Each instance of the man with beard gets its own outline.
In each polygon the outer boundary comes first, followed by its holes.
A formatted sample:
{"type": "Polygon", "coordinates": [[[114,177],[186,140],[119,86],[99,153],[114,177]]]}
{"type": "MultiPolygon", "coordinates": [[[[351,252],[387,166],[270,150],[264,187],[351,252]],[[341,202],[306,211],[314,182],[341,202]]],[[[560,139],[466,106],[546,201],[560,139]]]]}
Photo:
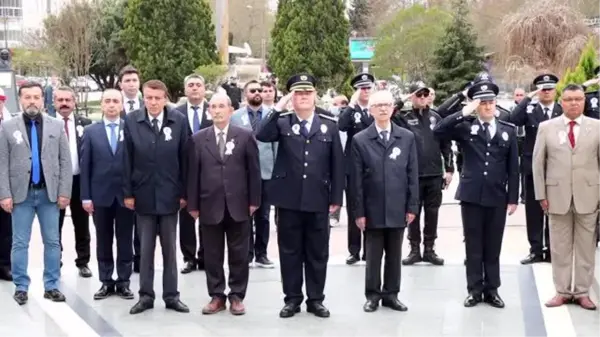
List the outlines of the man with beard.
{"type": "MultiPolygon", "coordinates": [[[[80,173],[79,160],[82,150],[84,127],[91,124],[91,120],[74,113],[76,101],[74,91],[68,87],[58,87],[54,93],[54,105],[57,110],[57,119],[63,121],[63,126],[69,142],[73,176],[72,199],[69,205],[75,238],[75,248],[77,255],[75,262],[80,277],[87,278],[91,277],[92,273],[88,266],[90,259],[90,244],[91,240],[89,226],[89,215],[83,208],[80,196],[80,173]]],[[[66,212],[64,209],[60,211],[59,226],[59,230],[61,234],[61,251],[62,249],[62,230],[66,212]]]]}
{"type": "MultiPolygon", "coordinates": [[[[338,126],[340,131],[345,132],[347,136],[344,153],[345,157],[345,168],[346,180],[349,181],[352,165],[351,155],[352,139],[356,134],[365,129],[373,122],[373,118],[368,114],[368,101],[374,85],[375,79],[371,74],[364,73],[356,76],[352,79],[351,84],[356,91],[352,97],[348,105],[339,115],[339,119],[338,126]]],[[[365,236],[361,232],[358,227],[354,225],[356,219],[351,201],[355,199],[353,194],[352,185],[346,182],[346,201],[347,205],[346,209],[348,217],[348,250],[350,254],[346,260],[346,264],[352,265],[360,261],[360,257],[361,245],[363,249],[363,254],[362,259],[365,260],[364,240],[365,236]]]]}
{"type": "MultiPolygon", "coordinates": [[[[274,264],[267,258],[267,247],[269,239],[270,227],[270,210],[271,206],[266,202],[265,186],[270,182],[272,176],[277,146],[277,142],[258,142],[259,158],[262,182],[262,199],[260,207],[252,216],[253,221],[250,221],[250,228],[254,230],[254,234],[250,231],[249,260],[251,266],[254,260],[258,267],[267,268],[273,268],[274,264]]],[[[270,112],[263,105],[262,93],[264,88],[259,82],[252,80],[245,85],[244,90],[247,106],[235,111],[231,119],[231,124],[250,129],[256,132],[257,127],[261,120],[267,117],[270,112]]]]}
{"type": "Polygon", "coordinates": [[[11,262],[13,278],[16,289],[13,299],[20,305],[27,303],[30,279],[27,273],[28,265],[28,251],[34,217],[37,216],[44,246],[44,298],[57,302],[65,302],[65,297],[59,290],[60,266],[59,210],[68,206],[72,189],[72,167],[68,141],[61,122],[41,113],[43,105],[43,91],[40,84],[29,82],[20,86],[18,93],[20,106],[24,107],[24,113],[18,117],[4,123],[0,129],[0,205],[4,211],[12,214],[12,225],[13,237],[11,262]]]}
{"type": "MultiPolygon", "coordinates": [[[[190,134],[193,134],[205,128],[213,125],[212,119],[208,109],[209,105],[205,98],[206,89],[204,77],[196,74],[192,74],[187,76],[184,80],[184,88],[187,102],[178,106],[176,110],[183,114],[188,122],[190,134]]],[[[180,235],[179,240],[184,262],[184,266],[181,271],[182,274],[187,274],[197,269],[204,270],[204,250],[202,242],[202,234],[198,224],[198,235],[196,231],[196,222],[191,216],[186,208],[182,208],[179,213],[180,235]]],[[[188,168],[187,163],[184,163],[184,170],[188,168]]]]}

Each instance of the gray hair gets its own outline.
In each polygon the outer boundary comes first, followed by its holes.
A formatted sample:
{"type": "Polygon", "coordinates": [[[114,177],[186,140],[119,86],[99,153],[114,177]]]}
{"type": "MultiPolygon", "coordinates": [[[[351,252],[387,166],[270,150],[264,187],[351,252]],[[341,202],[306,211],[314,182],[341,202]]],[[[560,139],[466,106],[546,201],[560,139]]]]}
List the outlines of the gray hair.
{"type": "Polygon", "coordinates": [[[201,81],[203,85],[204,83],[205,85],[205,80],[201,75],[197,74],[190,74],[184,78],[184,86],[187,86],[188,82],[189,81],[193,79],[197,79],[201,81]]]}
{"type": "Polygon", "coordinates": [[[58,91],[63,91],[71,93],[72,96],[74,101],[78,100],[77,99],[77,96],[75,92],[71,87],[67,86],[60,86],[55,90],[58,91]]]}
{"type": "Polygon", "coordinates": [[[122,102],[122,95],[120,91],[116,89],[110,88],[111,89],[106,89],[106,90],[102,92],[101,100],[104,100],[106,94],[109,93],[113,92],[118,93],[118,95],[122,102]]]}
{"type": "Polygon", "coordinates": [[[387,103],[394,104],[394,97],[392,93],[388,90],[381,90],[375,92],[371,94],[369,98],[368,105],[369,109],[373,104],[387,103]]]}
{"type": "Polygon", "coordinates": [[[230,107],[231,105],[232,107],[232,102],[230,97],[227,94],[218,92],[214,94],[213,94],[209,102],[210,103],[219,99],[225,99],[230,107]]]}

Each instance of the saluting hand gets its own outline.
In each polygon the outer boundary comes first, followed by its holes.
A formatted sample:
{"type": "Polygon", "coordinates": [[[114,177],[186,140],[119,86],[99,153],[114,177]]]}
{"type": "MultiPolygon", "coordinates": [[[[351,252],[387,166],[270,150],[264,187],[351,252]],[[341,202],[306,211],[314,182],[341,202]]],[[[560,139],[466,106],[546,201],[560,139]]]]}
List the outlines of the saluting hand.
{"type": "Polygon", "coordinates": [[[530,99],[536,96],[536,95],[543,89],[539,88],[535,90],[527,94],[527,95],[530,99]]]}
{"type": "Polygon", "coordinates": [[[476,109],[479,105],[481,101],[479,100],[481,99],[475,99],[464,106],[462,110],[462,115],[465,117],[469,116],[475,113],[476,109]]]}
{"type": "Polygon", "coordinates": [[[366,226],[366,218],[364,217],[360,217],[355,220],[356,226],[362,231],[364,231],[366,226]]]}
{"type": "Polygon", "coordinates": [[[292,95],[292,93],[288,93],[279,100],[274,109],[277,111],[283,111],[286,107],[289,102],[290,102],[292,95]]]}
{"type": "Polygon", "coordinates": [[[600,83],[600,78],[597,77],[589,80],[583,83],[583,86],[588,87],[593,85],[598,84],[600,83]]]}
{"type": "Polygon", "coordinates": [[[516,204],[508,204],[507,208],[508,212],[508,214],[509,216],[514,214],[517,209],[518,205],[516,204]]]}

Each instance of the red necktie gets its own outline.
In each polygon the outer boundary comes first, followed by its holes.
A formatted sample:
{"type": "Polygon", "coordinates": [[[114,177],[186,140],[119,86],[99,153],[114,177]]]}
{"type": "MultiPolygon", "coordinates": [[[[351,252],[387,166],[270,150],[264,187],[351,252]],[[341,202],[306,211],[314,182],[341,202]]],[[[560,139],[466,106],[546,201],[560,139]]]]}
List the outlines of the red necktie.
{"type": "Polygon", "coordinates": [[[62,119],[64,120],[64,126],[67,137],[69,140],[69,132],[68,123],[69,119],[66,117],[62,119]]]}
{"type": "Polygon", "coordinates": [[[574,128],[577,123],[576,121],[570,121],[569,124],[569,128],[568,137],[572,148],[575,148],[575,141],[574,128]]]}

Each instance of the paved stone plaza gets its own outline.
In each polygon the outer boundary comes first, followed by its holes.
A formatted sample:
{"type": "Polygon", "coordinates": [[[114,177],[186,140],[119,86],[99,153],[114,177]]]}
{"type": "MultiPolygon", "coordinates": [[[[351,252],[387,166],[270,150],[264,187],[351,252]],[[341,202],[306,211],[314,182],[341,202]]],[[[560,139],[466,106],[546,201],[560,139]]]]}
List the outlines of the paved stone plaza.
{"type": "MultiPolygon", "coordinates": [[[[342,217],[341,226],[332,229],[330,266],[328,272],[325,303],[333,315],[328,319],[320,319],[304,312],[290,319],[279,319],[278,313],[282,305],[282,299],[279,268],[270,270],[253,268],[246,300],[247,315],[235,318],[227,311],[211,316],[203,316],[200,309],[209,301],[204,273],[199,271],[179,277],[181,300],[191,308],[191,314],[182,314],[166,311],[160,298],[161,288],[161,266],[160,249],[157,249],[156,301],[154,309],[133,317],[127,313],[135,301],[128,301],[115,297],[100,301],[92,300],[93,294],[99,287],[94,252],[92,258],[93,279],[79,278],[73,261],[75,254],[70,219],[66,220],[64,232],[65,247],[61,289],[67,297],[67,303],[53,303],[43,299],[41,248],[31,248],[30,267],[32,281],[29,304],[20,307],[11,299],[14,289],[12,283],[0,282],[0,337],[27,336],[71,336],[75,337],[104,336],[368,336],[600,336],[600,313],[586,311],[573,305],[548,310],[543,304],[554,294],[550,265],[545,263],[532,266],[520,266],[518,260],[526,255],[528,248],[524,223],[524,207],[520,205],[518,213],[509,218],[504,240],[502,259],[502,285],[500,293],[506,303],[506,309],[496,309],[483,304],[467,309],[461,305],[466,294],[463,261],[462,230],[460,226],[460,208],[452,200],[455,184],[450,192],[446,192],[440,216],[440,227],[437,248],[439,254],[447,260],[444,267],[420,265],[403,268],[401,299],[410,309],[405,313],[393,312],[383,307],[374,313],[364,313],[361,308],[364,301],[364,264],[346,267],[346,219],[342,217]]],[[[597,253],[596,279],[592,294],[593,300],[598,303],[600,271],[600,249],[597,253]]],[[[277,262],[276,232],[272,229],[269,250],[271,259],[277,262]]],[[[39,231],[36,223],[30,247],[42,247],[39,231]]],[[[138,274],[133,274],[131,290],[138,290],[138,274]]]]}

